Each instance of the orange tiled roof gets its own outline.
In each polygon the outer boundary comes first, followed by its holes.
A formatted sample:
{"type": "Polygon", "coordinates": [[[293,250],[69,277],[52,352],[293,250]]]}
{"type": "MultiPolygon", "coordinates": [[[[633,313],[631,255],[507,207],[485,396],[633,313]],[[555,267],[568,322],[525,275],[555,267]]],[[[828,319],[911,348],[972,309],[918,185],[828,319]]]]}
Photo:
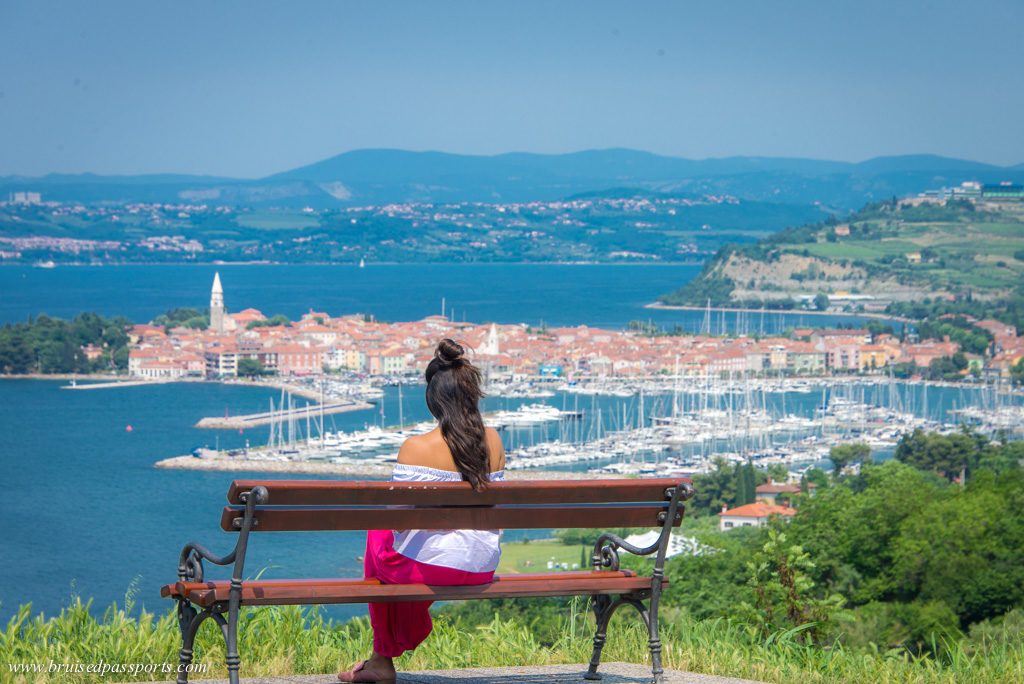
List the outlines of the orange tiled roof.
{"type": "Polygon", "coordinates": [[[767,504],[760,502],[753,503],[744,505],[718,513],[719,517],[724,515],[738,517],[763,518],[772,515],[791,516],[796,514],[797,510],[784,506],[767,504]]]}

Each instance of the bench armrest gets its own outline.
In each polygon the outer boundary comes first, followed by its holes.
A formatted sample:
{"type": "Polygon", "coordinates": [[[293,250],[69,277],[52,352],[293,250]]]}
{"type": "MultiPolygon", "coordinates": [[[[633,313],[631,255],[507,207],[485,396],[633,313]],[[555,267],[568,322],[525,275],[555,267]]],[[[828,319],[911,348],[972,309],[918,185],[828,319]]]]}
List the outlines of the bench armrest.
{"type": "Polygon", "coordinates": [[[666,489],[665,494],[669,502],[668,510],[658,515],[662,525],[662,529],[657,540],[646,548],[637,547],[627,542],[617,535],[609,532],[601,534],[595,544],[591,561],[596,571],[603,567],[616,572],[619,568],[619,559],[618,552],[620,548],[632,554],[645,556],[657,553],[654,572],[655,576],[661,576],[672,527],[677,517],[681,516],[680,503],[692,497],[694,492],[692,485],[688,482],[682,482],[677,486],[666,489]]]}
{"type": "Polygon", "coordinates": [[[178,574],[179,581],[203,582],[204,578],[203,561],[206,560],[218,566],[224,566],[234,563],[233,580],[240,583],[243,569],[248,535],[254,524],[255,505],[267,503],[269,496],[265,487],[257,486],[250,491],[239,494],[240,499],[245,502],[245,511],[234,550],[222,557],[215,555],[199,542],[190,542],[186,544],[179,555],[178,574]]]}

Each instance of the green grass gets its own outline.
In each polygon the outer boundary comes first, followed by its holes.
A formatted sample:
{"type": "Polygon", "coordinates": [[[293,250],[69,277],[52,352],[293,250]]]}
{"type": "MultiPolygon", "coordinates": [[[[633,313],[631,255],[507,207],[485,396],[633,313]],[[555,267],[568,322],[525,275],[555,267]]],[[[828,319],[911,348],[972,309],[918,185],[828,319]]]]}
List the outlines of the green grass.
{"type": "Polygon", "coordinates": [[[274,211],[276,212],[256,212],[239,215],[234,221],[241,227],[263,230],[297,230],[321,225],[316,217],[297,212],[274,211]]]}
{"type": "Polygon", "coordinates": [[[999,223],[978,222],[969,225],[940,223],[918,224],[906,224],[900,227],[898,234],[870,240],[861,240],[854,238],[841,238],[836,242],[827,242],[780,245],[783,249],[799,254],[805,250],[811,255],[830,260],[849,259],[886,260],[903,256],[908,253],[928,249],[933,250],[938,258],[956,261],[969,254],[977,254],[972,265],[965,267],[943,267],[928,263],[910,265],[904,274],[939,288],[948,285],[966,286],[986,290],[1004,289],[1015,285],[1022,276],[1020,264],[1011,256],[1024,246],[1024,224],[1003,222],[999,223]],[[1006,262],[1007,267],[996,267],[998,261],[1006,262]]]}
{"type": "Polygon", "coordinates": [[[1006,223],[994,222],[990,223],[979,224],[975,227],[980,229],[985,233],[996,236],[1001,236],[1019,239],[1024,238],[1024,223],[1006,223]]]}
{"type": "MultiPolygon", "coordinates": [[[[698,621],[679,611],[662,611],[663,660],[666,668],[771,682],[833,683],[846,682],[896,682],[910,684],[1024,682],[1024,643],[1006,639],[971,645],[965,642],[949,645],[945,659],[912,658],[897,650],[802,646],[795,630],[761,637],[755,627],[719,619],[698,621]]],[[[180,641],[173,612],[158,617],[144,612],[136,619],[114,605],[98,620],[90,616],[87,606],[77,601],[55,618],[30,617],[29,606],[23,607],[0,634],[0,681],[18,683],[59,681],[63,683],[173,679],[173,674],[149,673],[100,675],[92,673],[38,675],[12,674],[9,663],[107,663],[121,665],[136,663],[175,664],[180,641]]],[[[333,673],[362,659],[371,652],[372,632],[366,617],[339,624],[324,620],[318,611],[291,606],[242,611],[239,647],[242,677],[333,673]]],[[[584,663],[589,661],[593,626],[581,600],[576,600],[563,620],[560,639],[550,647],[540,645],[528,626],[498,619],[471,630],[440,617],[430,638],[414,652],[397,659],[399,670],[584,663]]],[[[647,635],[633,612],[622,611],[614,617],[602,660],[648,664],[647,635]]],[[[208,621],[201,629],[195,646],[196,662],[209,666],[196,680],[225,677],[223,642],[215,625],[208,621]]]]}
{"type": "Polygon", "coordinates": [[[501,559],[498,569],[500,573],[550,572],[547,566],[548,561],[566,564],[571,568],[573,563],[580,564],[582,551],[581,546],[568,546],[555,541],[532,541],[528,543],[503,543],[501,559]]]}
{"type": "Polygon", "coordinates": [[[871,259],[890,253],[885,250],[877,248],[881,243],[862,244],[858,243],[831,243],[825,242],[805,245],[788,245],[789,249],[799,254],[805,249],[812,255],[831,259],[852,258],[866,258],[871,259]]]}
{"type": "Polygon", "coordinates": [[[993,289],[1006,286],[1010,284],[1015,280],[1011,274],[1006,273],[1005,277],[993,277],[1001,274],[992,273],[997,269],[988,269],[980,268],[975,270],[964,272],[960,272],[946,271],[945,273],[950,281],[959,283],[982,289],[993,289]]]}

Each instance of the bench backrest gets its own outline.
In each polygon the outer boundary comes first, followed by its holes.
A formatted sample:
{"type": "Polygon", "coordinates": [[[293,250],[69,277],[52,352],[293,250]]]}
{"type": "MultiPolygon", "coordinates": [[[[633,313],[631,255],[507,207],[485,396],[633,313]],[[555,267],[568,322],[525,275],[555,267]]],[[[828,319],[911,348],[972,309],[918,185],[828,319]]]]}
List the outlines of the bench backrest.
{"type": "Polygon", "coordinates": [[[248,497],[257,492],[252,531],[291,531],[397,529],[470,529],[601,528],[679,526],[684,510],[680,504],[672,521],[666,519],[675,488],[690,484],[689,478],[660,478],[654,479],[510,481],[492,483],[479,493],[464,482],[416,482],[293,480],[234,480],[228,494],[229,505],[222,510],[221,527],[228,532],[241,530],[248,497]]]}

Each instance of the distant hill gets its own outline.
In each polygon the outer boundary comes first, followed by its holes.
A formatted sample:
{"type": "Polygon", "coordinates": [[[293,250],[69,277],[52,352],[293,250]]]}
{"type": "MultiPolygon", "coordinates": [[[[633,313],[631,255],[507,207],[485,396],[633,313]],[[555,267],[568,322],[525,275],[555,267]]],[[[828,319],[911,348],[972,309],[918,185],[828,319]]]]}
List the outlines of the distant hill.
{"type": "Polygon", "coordinates": [[[165,174],[132,176],[50,175],[38,178],[15,176],[0,178],[0,198],[17,191],[41,192],[45,200],[94,203],[179,202],[219,204],[245,207],[326,208],[407,202],[513,202],[548,201],[615,188],[676,195],[729,195],[750,200],[819,205],[843,213],[869,202],[973,180],[984,182],[1024,182],[1024,164],[1006,167],[929,155],[881,157],[858,163],[789,158],[747,157],[693,160],[624,149],[593,150],[555,155],[520,153],[481,156],[366,148],[345,153],[318,162],[256,180],[165,174]]]}
{"type": "Polygon", "coordinates": [[[898,301],[921,301],[928,297],[972,301],[1004,298],[1016,292],[1024,295],[1024,202],[955,200],[944,204],[879,202],[867,206],[840,222],[833,217],[826,221],[784,230],[752,244],[725,245],[706,265],[699,276],[676,291],[660,297],[663,304],[702,306],[708,301],[719,306],[740,305],[788,309],[824,294],[832,297],[832,306],[867,307],[898,301]]]}

